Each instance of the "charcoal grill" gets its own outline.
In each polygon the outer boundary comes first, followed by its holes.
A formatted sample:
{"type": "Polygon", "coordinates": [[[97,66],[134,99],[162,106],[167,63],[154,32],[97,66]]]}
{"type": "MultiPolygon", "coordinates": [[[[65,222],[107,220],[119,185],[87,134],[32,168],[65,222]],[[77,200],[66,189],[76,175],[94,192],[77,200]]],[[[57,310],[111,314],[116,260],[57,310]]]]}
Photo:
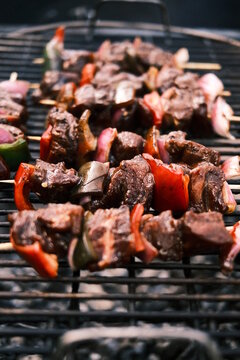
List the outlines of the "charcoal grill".
{"type": "MultiPolygon", "coordinates": [[[[91,274],[87,272],[72,273],[65,262],[61,262],[59,277],[55,280],[46,280],[39,278],[31,268],[12,251],[0,253],[0,359],[24,359],[27,354],[38,355],[40,359],[45,359],[52,354],[56,346],[58,338],[68,330],[92,327],[99,328],[99,335],[103,326],[108,327],[134,326],[149,329],[172,326],[193,328],[202,331],[216,341],[224,359],[240,359],[240,266],[236,265],[235,270],[230,278],[223,277],[220,272],[217,257],[209,256],[186,259],[181,263],[165,263],[157,261],[148,265],[133,261],[126,267],[91,274]]],[[[172,28],[171,40],[166,42],[165,26],[145,23],[144,24],[107,21],[102,21],[96,26],[96,14],[92,15],[89,22],[77,22],[67,24],[66,39],[66,48],[96,49],[104,39],[119,40],[139,36],[171,51],[185,46],[189,49],[191,61],[216,62],[223,66],[217,73],[223,81],[227,90],[231,91],[232,95],[228,100],[234,110],[236,115],[240,115],[240,49],[238,41],[224,41],[223,34],[205,37],[197,36],[193,37],[190,30],[172,28]]],[[[10,32],[2,31],[0,37],[0,79],[7,79],[12,71],[17,71],[20,79],[25,79],[35,83],[40,82],[42,67],[33,63],[34,59],[42,56],[43,47],[52,35],[55,25],[21,29],[13,28],[10,32]]],[[[9,242],[9,224],[6,216],[15,210],[12,186],[3,185],[0,190],[0,242],[9,242]]],[[[218,139],[200,139],[201,143],[221,151],[223,160],[239,153],[240,139],[240,123],[232,123],[231,130],[236,140],[218,139]]],[[[28,125],[28,135],[41,135],[44,128],[44,120],[48,109],[41,106],[33,106],[29,96],[28,102],[29,116],[28,125]]],[[[239,219],[240,211],[239,207],[240,199],[239,191],[235,190],[235,195],[238,205],[234,214],[225,217],[225,225],[231,225],[239,219]]],[[[30,148],[33,160],[39,157],[39,144],[30,142],[30,148]]],[[[194,359],[186,352],[179,355],[181,359],[194,359]]],[[[41,205],[32,194],[32,200],[37,206],[41,205]]]]}

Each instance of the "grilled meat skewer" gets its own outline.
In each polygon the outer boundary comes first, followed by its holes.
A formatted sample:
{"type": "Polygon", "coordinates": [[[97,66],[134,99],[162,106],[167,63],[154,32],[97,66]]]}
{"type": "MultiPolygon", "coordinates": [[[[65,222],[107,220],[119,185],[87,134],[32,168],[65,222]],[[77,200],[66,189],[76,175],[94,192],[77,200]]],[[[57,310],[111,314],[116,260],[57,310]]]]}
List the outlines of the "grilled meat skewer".
{"type": "Polygon", "coordinates": [[[47,208],[34,211],[22,211],[8,216],[11,223],[11,241],[13,246],[19,253],[26,260],[38,271],[41,276],[52,277],[57,276],[58,266],[58,259],[67,255],[69,262],[73,269],[86,268],[93,270],[99,270],[109,267],[128,264],[132,256],[137,256],[145,262],[149,262],[157,257],[165,261],[179,261],[184,256],[191,256],[199,254],[216,253],[220,255],[223,270],[230,269],[229,258],[232,266],[232,249],[236,241],[225,228],[222,215],[216,212],[197,214],[189,211],[182,218],[174,219],[170,211],[166,211],[156,217],[151,214],[142,215],[143,211],[142,205],[137,204],[131,213],[126,205],[116,209],[98,210],[93,214],[88,212],[84,214],[83,207],[69,204],[61,205],[49,204],[47,208]],[[228,259],[226,264],[223,259],[228,259]]]}

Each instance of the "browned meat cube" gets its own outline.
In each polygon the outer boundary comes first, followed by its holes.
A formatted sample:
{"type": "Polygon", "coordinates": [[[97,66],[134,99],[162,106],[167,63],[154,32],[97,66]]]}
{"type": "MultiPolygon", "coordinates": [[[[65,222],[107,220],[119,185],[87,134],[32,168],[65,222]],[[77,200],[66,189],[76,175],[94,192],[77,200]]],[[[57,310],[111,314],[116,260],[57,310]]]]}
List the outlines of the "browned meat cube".
{"type": "Polygon", "coordinates": [[[124,131],[119,133],[117,137],[114,141],[111,150],[112,154],[118,163],[123,160],[133,159],[132,158],[137,155],[142,154],[144,148],[144,144],[145,142],[142,136],[136,134],[132,132],[124,131]]]}
{"type": "Polygon", "coordinates": [[[66,169],[65,164],[61,162],[57,164],[52,164],[45,162],[41,160],[37,160],[34,171],[31,177],[30,184],[31,182],[31,190],[37,194],[41,200],[45,203],[50,202],[54,202],[58,203],[65,202],[69,199],[69,193],[72,189],[79,181],[79,177],[77,176],[77,172],[73,169],[66,169]]]}
{"type": "Polygon", "coordinates": [[[119,208],[106,210],[100,209],[95,212],[94,215],[90,216],[85,224],[85,230],[89,241],[91,242],[98,259],[96,264],[91,267],[93,269],[99,268],[100,269],[116,265],[128,263],[133,252],[133,239],[130,226],[130,212],[127,206],[122,206],[119,208]]]}
{"type": "Polygon", "coordinates": [[[38,241],[45,252],[55,254],[59,256],[65,256],[67,253],[69,244],[72,240],[80,237],[83,212],[83,207],[75,205],[69,203],[65,204],[50,204],[45,208],[34,211],[21,211],[8,216],[12,225],[11,232],[14,242],[18,245],[30,245],[37,241],[38,241]]]}
{"type": "Polygon", "coordinates": [[[141,227],[141,232],[150,243],[159,251],[158,255],[161,260],[167,260],[178,261],[182,259],[182,250],[181,227],[181,221],[173,218],[171,211],[165,211],[160,214],[161,215],[148,217],[148,215],[142,218],[141,227]]]}

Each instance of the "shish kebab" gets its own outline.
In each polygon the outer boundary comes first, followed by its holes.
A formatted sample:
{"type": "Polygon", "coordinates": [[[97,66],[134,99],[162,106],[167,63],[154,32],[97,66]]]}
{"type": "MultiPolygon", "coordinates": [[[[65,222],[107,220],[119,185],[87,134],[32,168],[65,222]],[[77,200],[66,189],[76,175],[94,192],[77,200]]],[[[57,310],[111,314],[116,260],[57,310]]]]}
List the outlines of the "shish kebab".
{"type": "Polygon", "coordinates": [[[131,213],[128,207],[124,205],[119,208],[107,209],[99,209],[93,215],[90,211],[85,212],[81,206],[68,204],[49,204],[46,208],[33,211],[22,211],[9,215],[9,220],[11,224],[10,239],[13,247],[41,276],[55,278],[58,273],[58,259],[67,257],[70,265],[73,270],[88,268],[93,271],[128,264],[132,256],[136,256],[146,264],[157,258],[166,261],[179,261],[185,256],[192,256],[202,254],[219,254],[222,271],[227,275],[233,270],[234,260],[240,249],[240,222],[236,223],[230,231],[225,228],[221,213],[211,212],[197,214],[191,211],[186,212],[181,218],[174,218],[171,211],[165,211],[156,216],[152,214],[143,214],[145,208],[140,204],[136,204],[131,213]]]}
{"type": "Polygon", "coordinates": [[[146,211],[152,206],[155,210],[160,211],[169,209],[176,212],[183,212],[190,208],[197,212],[210,211],[218,211],[224,213],[230,213],[235,210],[236,204],[231,189],[226,180],[240,175],[239,158],[235,157],[229,159],[220,167],[220,153],[197,143],[185,139],[186,134],[180,131],[157,137],[155,128],[151,129],[151,136],[146,141],[139,135],[129,132],[123,132],[117,133],[116,129],[109,128],[104,130],[99,138],[101,142],[95,155],[95,159],[82,165],[78,173],[73,168],[67,169],[64,162],[50,163],[37,159],[36,165],[22,163],[17,171],[14,190],[16,207],[20,210],[33,208],[28,198],[30,191],[35,192],[42,202],[65,202],[70,200],[74,203],[79,203],[88,209],[94,210],[100,207],[117,207],[124,203],[131,208],[139,202],[143,204],[146,211]]]}

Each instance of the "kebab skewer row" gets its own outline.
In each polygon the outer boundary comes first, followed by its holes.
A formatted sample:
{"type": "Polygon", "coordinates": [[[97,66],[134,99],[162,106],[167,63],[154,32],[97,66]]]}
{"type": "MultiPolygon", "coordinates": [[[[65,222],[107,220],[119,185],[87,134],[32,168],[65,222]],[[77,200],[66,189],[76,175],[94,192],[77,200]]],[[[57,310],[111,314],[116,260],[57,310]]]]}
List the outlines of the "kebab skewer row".
{"type": "MultiPolygon", "coordinates": [[[[66,169],[64,163],[48,164],[38,159],[35,166],[27,164],[21,164],[15,178],[15,202],[18,210],[34,208],[28,199],[30,191],[35,192],[40,198],[42,202],[63,202],[69,200],[83,204],[85,208],[95,209],[101,207],[117,207],[124,203],[131,208],[139,201],[144,204],[146,212],[150,206],[159,211],[169,209],[180,213],[186,211],[188,207],[198,212],[218,210],[223,213],[230,213],[234,211],[236,204],[232,193],[222,170],[211,163],[203,162],[197,165],[189,153],[189,164],[172,164],[168,165],[148,154],[139,155],[130,160],[123,160],[118,167],[109,169],[109,163],[103,163],[95,161],[87,163],[81,167],[78,174],[74,169],[66,169]],[[193,163],[194,167],[190,168],[193,163]]],[[[234,157],[231,164],[229,159],[227,164],[222,165],[229,178],[236,175],[236,170],[239,175],[239,164],[237,169],[233,167],[236,162],[234,157]]],[[[187,161],[186,151],[184,157],[187,161]]],[[[210,155],[217,156],[214,152],[210,155]]]]}
{"type": "MultiPolygon", "coordinates": [[[[76,70],[76,64],[81,61],[84,65],[83,58],[86,62],[87,60],[105,62],[120,63],[122,67],[126,69],[126,65],[130,70],[141,71],[145,66],[158,65],[161,67],[165,62],[171,62],[180,68],[210,70],[221,70],[221,64],[211,63],[189,63],[189,54],[186,48],[179,49],[174,55],[161,49],[149,43],[142,42],[140,38],[136,38],[133,42],[127,41],[115,43],[112,43],[108,40],[103,42],[98,51],[94,53],[78,50],[64,50],[64,37],[65,29],[61,26],[56,31],[54,36],[46,45],[43,58],[37,58],[33,60],[34,64],[44,65],[45,70],[52,70],[67,69],[76,70]],[[137,65],[136,69],[132,68],[133,65],[137,65]]],[[[79,71],[79,66],[77,68],[79,71]]]]}
{"type": "Polygon", "coordinates": [[[99,209],[95,213],[85,212],[81,206],[69,204],[49,204],[47,208],[34,211],[23,211],[10,215],[11,228],[10,237],[13,248],[43,277],[56,277],[58,272],[58,259],[67,256],[69,264],[73,270],[87,268],[92,271],[128,264],[132,256],[136,256],[145,263],[149,263],[157,257],[164,261],[179,261],[185,256],[193,256],[203,254],[219,254],[222,270],[226,274],[233,270],[233,262],[239,251],[240,233],[240,222],[236,223],[232,229],[228,232],[224,225],[222,214],[215,212],[196,214],[191,211],[187,212],[183,217],[175,219],[170,211],[166,211],[156,216],[149,214],[143,215],[144,209],[141,204],[137,204],[130,213],[128,206],[111,209],[99,209]]]}

